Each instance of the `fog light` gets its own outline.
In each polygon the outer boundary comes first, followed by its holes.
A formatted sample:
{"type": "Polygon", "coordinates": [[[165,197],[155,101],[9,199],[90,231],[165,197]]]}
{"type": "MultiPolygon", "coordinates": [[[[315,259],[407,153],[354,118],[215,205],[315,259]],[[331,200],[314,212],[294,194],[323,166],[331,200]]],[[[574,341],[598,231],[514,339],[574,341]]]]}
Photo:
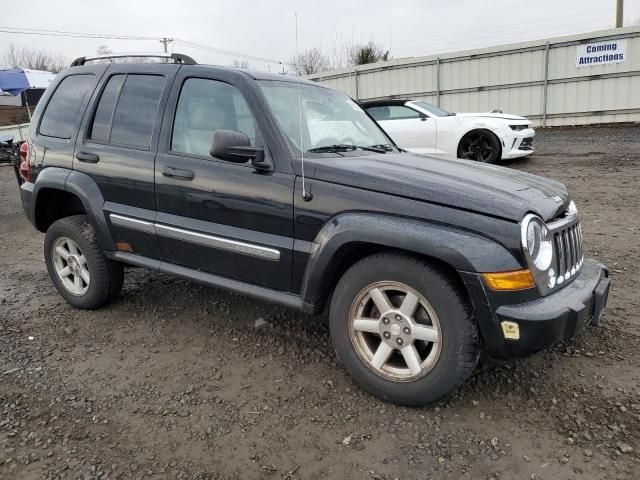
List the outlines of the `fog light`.
{"type": "Polygon", "coordinates": [[[526,270],[522,270],[506,272],[484,273],[483,276],[488,286],[494,290],[522,290],[535,287],[535,281],[531,272],[527,268],[526,270]]]}
{"type": "Polygon", "coordinates": [[[503,333],[505,339],[512,340],[520,340],[519,326],[517,323],[509,321],[501,321],[501,326],[503,333]]]}

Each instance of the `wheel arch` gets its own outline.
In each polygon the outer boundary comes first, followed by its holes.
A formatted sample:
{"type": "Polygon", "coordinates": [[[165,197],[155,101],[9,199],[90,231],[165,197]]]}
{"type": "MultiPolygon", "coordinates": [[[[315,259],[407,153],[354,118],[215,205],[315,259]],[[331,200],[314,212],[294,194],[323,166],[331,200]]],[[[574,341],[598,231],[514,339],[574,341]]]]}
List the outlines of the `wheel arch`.
{"type": "Polygon", "coordinates": [[[34,216],[35,225],[38,230],[42,232],[46,232],[50,225],[59,219],[78,214],[86,214],[85,208],[79,197],[72,193],[53,187],[45,187],[39,189],[35,204],[34,216]]]}
{"type": "Polygon", "coordinates": [[[61,218],[77,214],[85,214],[96,229],[97,242],[103,250],[115,250],[115,243],[111,234],[103,212],[104,199],[97,184],[86,174],[64,168],[54,167],[49,167],[42,170],[38,176],[33,189],[33,200],[31,204],[31,216],[38,231],[45,232],[53,222],[61,218]]]}
{"type": "Polygon", "coordinates": [[[493,136],[497,140],[500,150],[499,154],[498,159],[501,159],[505,147],[504,140],[495,131],[490,125],[483,124],[479,125],[475,124],[464,130],[457,140],[455,153],[457,158],[460,158],[458,154],[462,140],[468,135],[476,131],[485,132],[493,136]]]}
{"type": "Polygon", "coordinates": [[[323,227],[317,236],[302,281],[301,295],[304,301],[319,308],[324,306],[340,276],[352,265],[363,258],[379,252],[391,250],[405,253],[422,258],[433,263],[450,272],[462,283],[462,279],[457,272],[476,272],[517,270],[521,267],[517,260],[502,246],[487,238],[447,226],[414,219],[367,213],[347,213],[336,216],[323,227]]]}

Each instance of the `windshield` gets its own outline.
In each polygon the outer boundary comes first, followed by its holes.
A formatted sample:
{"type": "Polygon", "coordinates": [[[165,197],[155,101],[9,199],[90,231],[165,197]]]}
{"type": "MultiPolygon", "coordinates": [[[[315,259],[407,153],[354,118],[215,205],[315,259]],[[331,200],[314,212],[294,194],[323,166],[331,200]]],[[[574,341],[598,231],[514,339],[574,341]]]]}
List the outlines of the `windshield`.
{"type": "Polygon", "coordinates": [[[452,115],[450,112],[434,106],[430,104],[423,101],[413,101],[412,104],[421,108],[436,116],[442,117],[452,115]]]}
{"type": "Polygon", "coordinates": [[[360,149],[383,153],[390,150],[395,150],[390,140],[370,117],[355,102],[345,95],[323,87],[284,81],[258,81],[258,82],[278,122],[295,148],[306,153],[328,153],[350,151],[360,149]],[[301,113],[298,106],[298,95],[300,95],[301,113]],[[300,119],[303,126],[300,130],[300,119]]]}

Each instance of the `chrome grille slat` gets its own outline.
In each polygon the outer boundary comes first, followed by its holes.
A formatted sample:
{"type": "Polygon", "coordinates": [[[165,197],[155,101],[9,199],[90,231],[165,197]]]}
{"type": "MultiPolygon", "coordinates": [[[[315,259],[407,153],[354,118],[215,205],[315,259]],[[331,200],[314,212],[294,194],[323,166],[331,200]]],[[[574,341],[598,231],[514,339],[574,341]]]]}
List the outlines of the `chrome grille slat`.
{"type": "Polygon", "coordinates": [[[571,250],[568,233],[568,229],[563,231],[563,239],[565,251],[565,278],[569,272],[571,267],[572,257],[571,250]]]}
{"type": "Polygon", "coordinates": [[[582,261],[584,255],[583,252],[583,242],[582,233],[581,224],[578,224],[578,235],[579,239],[580,257],[580,261],[582,261]]]}
{"type": "Polygon", "coordinates": [[[561,234],[556,234],[554,235],[556,242],[557,256],[557,268],[558,276],[561,277],[564,275],[565,259],[565,254],[562,236],[561,234]]]}
{"type": "Polygon", "coordinates": [[[568,232],[572,247],[572,266],[571,268],[573,273],[575,273],[575,268],[578,262],[577,241],[576,243],[575,234],[575,226],[573,226],[569,228],[568,232]]]}

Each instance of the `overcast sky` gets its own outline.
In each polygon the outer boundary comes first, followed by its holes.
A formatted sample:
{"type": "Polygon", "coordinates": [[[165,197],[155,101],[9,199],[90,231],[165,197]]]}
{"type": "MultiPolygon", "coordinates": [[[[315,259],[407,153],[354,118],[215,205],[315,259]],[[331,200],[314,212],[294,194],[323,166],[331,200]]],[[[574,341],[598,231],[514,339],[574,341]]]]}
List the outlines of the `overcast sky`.
{"type": "MultiPolygon", "coordinates": [[[[295,52],[295,33],[294,12],[298,13],[300,50],[320,46],[329,56],[344,51],[344,46],[372,40],[389,50],[394,58],[432,54],[583,32],[612,27],[615,23],[615,0],[388,0],[257,1],[241,0],[156,0],[152,2],[129,0],[29,0],[26,7],[2,12],[0,27],[23,28],[140,36],[166,36],[269,59],[289,61],[295,52]]],[[[10,43],[60,53],[69,58],[95,53],[98,46],[104,44],[116,52],[161,51],[162,45],[155,40],[86,39],[0,33],[0,56],[10,43]]],[[[206,52],[174,44],[173,49],[191,55],[200,63],[231,64],[235,57],[206,52]]],[[[640,22],[640,0],[625,0],[625,24],[640,22]]],[[[278,70],[281,66],[251,59],[249,64],[254,68],[278,70]]]]}

